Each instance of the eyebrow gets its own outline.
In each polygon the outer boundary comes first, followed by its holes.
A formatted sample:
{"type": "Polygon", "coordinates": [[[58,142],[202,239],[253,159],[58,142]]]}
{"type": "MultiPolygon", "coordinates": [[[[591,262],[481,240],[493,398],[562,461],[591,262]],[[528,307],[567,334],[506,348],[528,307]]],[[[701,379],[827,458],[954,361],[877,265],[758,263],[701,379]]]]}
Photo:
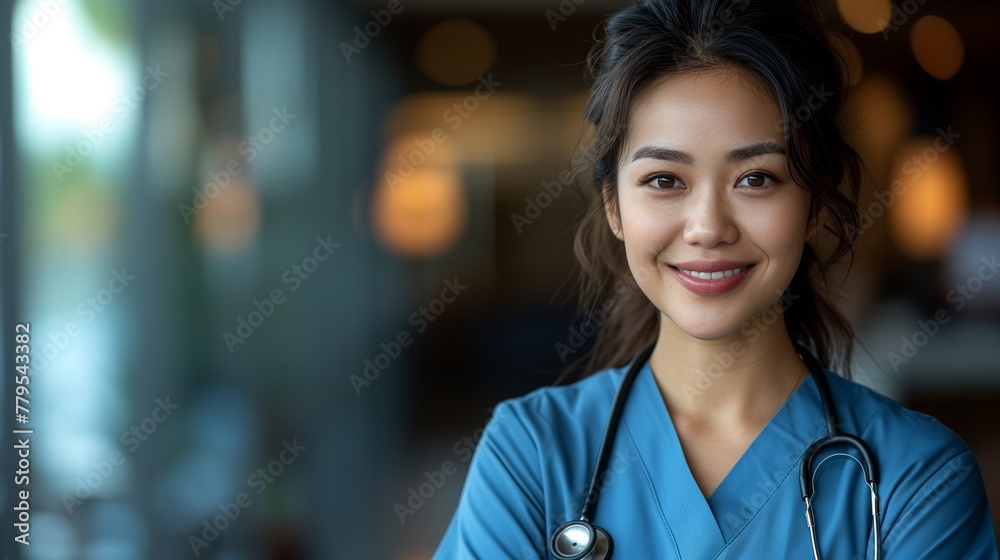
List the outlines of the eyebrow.
{"type": "MultiPolygon", "coordinates": [[[[632,158],[632,162],[645,158],[664,160],[689,165],[695,163],[692,154],[678,150],[656,146],[644,146],[636,151],[632,158]]],[[[732,150],[726,154],[726,162],[731,163],[737,163],[757,156],[771,154],[786,154],[784,148],[773,141],[765,141],[732,150]]]]}
{"type": "Polygon", "coordinates": [[[747,160],[757,156],[771,154],[779,154],[783,155],[786,153],[783,147],[772,141],[764,141],[741,148],[734,149],[727,154],[726,159],[728,163],[735,163],[747,160]]]}

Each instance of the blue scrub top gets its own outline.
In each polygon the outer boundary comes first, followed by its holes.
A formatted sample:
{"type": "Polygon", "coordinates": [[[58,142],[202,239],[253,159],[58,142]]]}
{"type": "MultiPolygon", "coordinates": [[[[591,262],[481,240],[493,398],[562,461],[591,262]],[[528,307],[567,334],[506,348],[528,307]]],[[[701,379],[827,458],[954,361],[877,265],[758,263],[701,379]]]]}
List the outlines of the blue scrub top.
{"type": "MultiPolygon", "coordinates": [[[[707,500],[687,467],[678,437],[648,363],[639,373],[625,405],[593,521],[611,534],[616,559],[813,559],[798,476],[800,460],[808,445],[827,433],[819,392],[812,376],[803,381],[778,411],[707,500]]],[[[579,515],[614,396],[627,368],[608,369],[568,386],[543,388],[497,405],[476,450],[458,507],[433,559],[549,559],[548,540],[557,527],[579,515]]],[[[869,389],[834,374],[827,374],[843,431],[863,437],[879,460],[883,558],[887,560],[998,560],[998,547],[981,474],[975,457],[959,437],[930,416],[911,411],[869,389]]],[[[838,453],[854,454],[854,450],[836,448],[815,459],[815,506],[821,554],[825,560],[861,560],[874,555],[870,495],[857,462],[838,453]]]]}

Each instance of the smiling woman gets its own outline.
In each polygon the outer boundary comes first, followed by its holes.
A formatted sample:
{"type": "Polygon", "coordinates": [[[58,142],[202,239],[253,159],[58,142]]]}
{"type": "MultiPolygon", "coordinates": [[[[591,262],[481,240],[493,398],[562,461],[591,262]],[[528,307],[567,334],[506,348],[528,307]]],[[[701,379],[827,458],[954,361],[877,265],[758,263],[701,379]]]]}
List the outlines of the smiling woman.
{"type": "Polygon", "coordinates": [[[775,103],[747,88],[733,72],[676,73],[652,86],[635,106],[617,178],[618,187],[605,207],[614,236],[624,242],[628,264],[646,297],[669,321],[660,323],[661,338],[676,328],[674,335],[704,340],[718,339],[738,330],[743,321],[768,309],[791,282],[802,255],[804,241],[818,230],[819,218],[809,219],[810,193],[790,180],[783,136],[774,132],[774,123],[781,119],[775,103]]]}
{"type": "Polygon", "coordinates": [[[977,461],[963,442],[945,427],[843,377],[853,341],[852,328],[827,299],[823,278],[830,265],[850,252],[862,224],[855,201],[860,164],[838,121],[847,86],[845,67],[812,6],[804,0],[648,0],[612,16],[594,60],[599,71],[584,114],[592,128],[582,143],[574,171],[593,180],[594,201],[578,232],[575,248],[582,268],[582,305],[588,310],[618,294],[620,301],[600,330],[587,367],[593,376],[568,386],[545,388],[498,405],[495,417],[517,421],[492,422],[474,457],[460,504],[435,558],[553,558],[560,560],[618,558],[778,558],[997,559],[997,543],[977,461]],[[608,471],[610,457],[624,457],[625,468],[608,471]]]}

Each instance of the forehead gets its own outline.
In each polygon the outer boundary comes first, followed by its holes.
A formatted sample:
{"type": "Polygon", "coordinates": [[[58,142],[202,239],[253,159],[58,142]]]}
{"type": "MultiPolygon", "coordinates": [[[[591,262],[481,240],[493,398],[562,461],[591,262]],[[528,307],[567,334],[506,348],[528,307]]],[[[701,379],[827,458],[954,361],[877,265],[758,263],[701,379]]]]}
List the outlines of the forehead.
{"type": "Polygon", "coordinates": [[[624,156],[629,156],[638,148],[652,143],[693,152],[726,151],[752,142],[771,141],[785,147],[783,122],[777,104],[761,81],[742,72],[721,69],[707,71],[672,74],[659,78],[644,89],[637,98],[630,113],[624,156]]]}

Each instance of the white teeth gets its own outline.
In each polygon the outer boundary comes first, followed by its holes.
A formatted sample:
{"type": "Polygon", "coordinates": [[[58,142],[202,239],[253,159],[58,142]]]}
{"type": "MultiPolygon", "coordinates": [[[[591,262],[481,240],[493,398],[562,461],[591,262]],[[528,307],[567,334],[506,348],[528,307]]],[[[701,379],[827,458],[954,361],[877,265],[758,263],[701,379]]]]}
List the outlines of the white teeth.
{"type": "Polygon", "coordinates": [[[744,266],[739,268],[730,270],[711,272],[702,272],[690,270],[678,269],[682,272],[687,275],[697,278],[707,280],[716,280],[732,276],[746,270],[749,266],[744,266]]]}

